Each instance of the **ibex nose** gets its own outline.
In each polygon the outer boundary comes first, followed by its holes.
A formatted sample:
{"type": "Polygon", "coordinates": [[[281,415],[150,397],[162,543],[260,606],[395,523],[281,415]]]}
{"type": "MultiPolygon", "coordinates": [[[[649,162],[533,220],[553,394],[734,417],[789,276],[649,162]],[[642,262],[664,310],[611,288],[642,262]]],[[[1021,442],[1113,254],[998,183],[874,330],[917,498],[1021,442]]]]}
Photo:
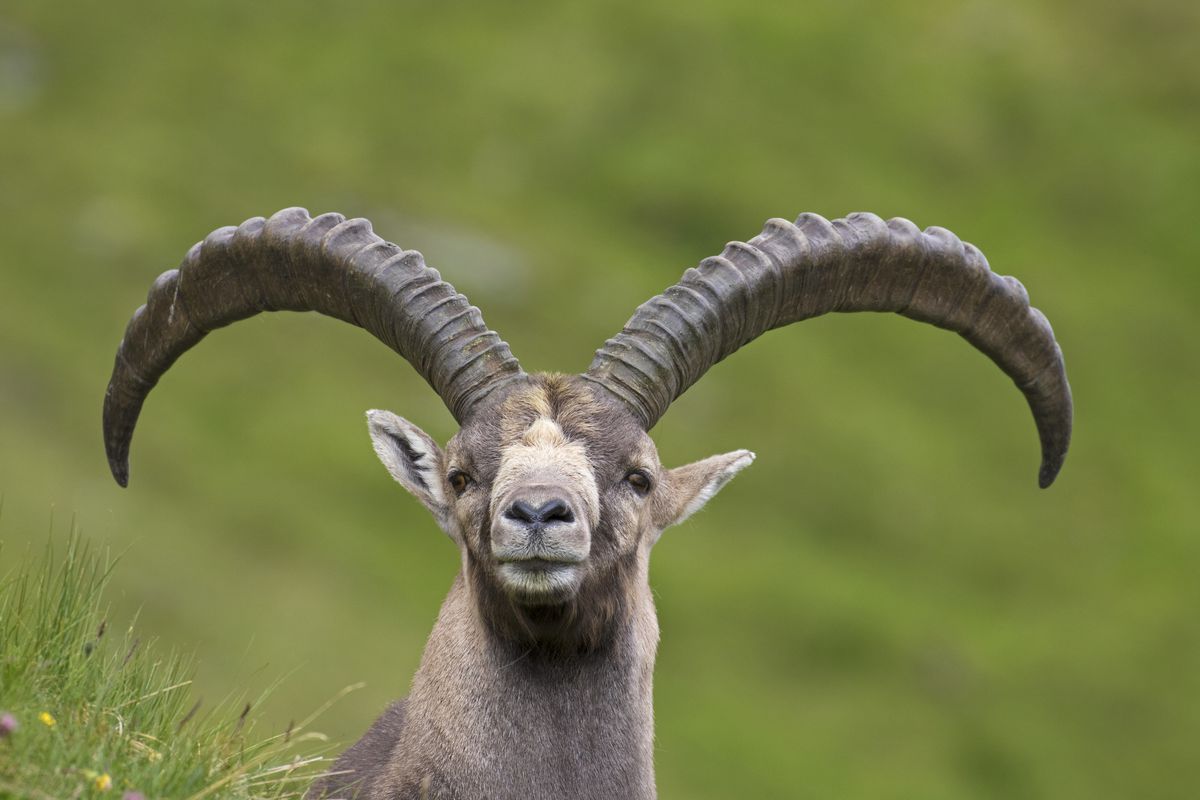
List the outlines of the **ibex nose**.
{"type": "Polygon", "coordinates": [[[515,501],[505,513],[505,517],[532,526],[540,526],[555,522],[571,523],[576,519],[570,507],[564,500],[557,498],[552,498],[536,508],[531,504],[521,500],[515,501]]]}

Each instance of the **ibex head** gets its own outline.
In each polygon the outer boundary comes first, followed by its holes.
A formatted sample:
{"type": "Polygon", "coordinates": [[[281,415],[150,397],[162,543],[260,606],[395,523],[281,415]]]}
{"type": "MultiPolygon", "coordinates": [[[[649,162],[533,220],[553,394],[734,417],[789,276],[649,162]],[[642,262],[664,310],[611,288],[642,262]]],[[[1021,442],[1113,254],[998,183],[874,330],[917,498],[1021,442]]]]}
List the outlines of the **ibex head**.
{"type": "Polygon", "coordinates": [[[754,456],[742,450],[673,470],[663,469],[653,442],[624,404],[577,376],[537,375],[520,378],[485,398],[444,450],[413,424],[384,410],[367,412],[375,450],[393,477],[423,502],[462,551],[463,570],[489,623],[508,638],[587,648],[600,641],[631,607],[629,593],[637,581],[644,584],[650,549],[661,531],[695,511],[754,456]]]}
{"type": "Polygon", "coordinates": [[[631,608],[631,592],[645,585],[649,551],[663,529],[691,515],[755,457],[740,450],[675,469],[663,469],[648,432],[676,398],[717,362],[767,330],[833,311],[889,311],[955,331],[987,355],[1016,382],[1032,409],[1042,444],[1041,487],[1050,485],[1063,463],[1071,432],[1071,399],[1060,350],[1044,317],[1031,306],[1020,282],[991,273],[981,253],[942,228],[922,232],[906,220],[858,214],[831,223],[815,215],[768,222],[762,234],[704,261],[665,292],[642,305],[619,334],[604,345],[583,375],[525,374],[505,343],[485,326],[477,309],[425,265],[420,254],[379,239],[365,220],[291,209],[215,231],[190,251],[179,269],[162,274],[131,321],[118,352],[104,408],[105,443],[114,477],[126,486],[130,441],[144,398],[175,359],[213,329],[267,310],[318,311],[364,328],[408,360],[438,393],[462,428],[443,450],[414,424],[386,411],[367,413],[375,450],[393,477],[421,500],[462,551],[464,579],[489,626],[506,638],[584,648],[597,645],[631,608]]]}

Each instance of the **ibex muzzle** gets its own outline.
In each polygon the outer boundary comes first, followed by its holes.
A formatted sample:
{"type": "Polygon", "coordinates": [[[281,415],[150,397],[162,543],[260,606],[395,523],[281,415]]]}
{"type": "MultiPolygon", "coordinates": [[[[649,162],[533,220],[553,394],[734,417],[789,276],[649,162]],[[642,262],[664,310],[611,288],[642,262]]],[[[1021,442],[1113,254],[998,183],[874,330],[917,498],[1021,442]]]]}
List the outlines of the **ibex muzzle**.
{"type": "Polygon", "coordinates": [[[587,450],[582,443],[569,441],[556,421],[542,416],[527,429],[519,441],[503,449],[489,507],[491,519],[491,548],[501,584],[520,602],[538,603],[560,601],[574,594],[583,576],[581,567],[590,554],[592,530],[599,520],[599,491],[587,450]]]}
{"type": "Polygon", "coordinates": [[[755,457],[743,449],[673,469],[663,467],[648,432],[675,399],[717,362],[766,331],[830,312],[889,311],[957,332],[1005,371],[1027,398],[1042,444],[1041,487],[1049,486],[1061,468],[1071,436],[1072,402],[1060,349],[1047,322],[1016,280],[991,273],[981,253],[942,228],[919,230],[906,220],[858,214],[832,222],[807,213],[793,223],[775,218],[749,243],[734,242],[637,310],[622,332],[605,343],[583,375],[527,374],[478,312],[415,253],[377,238],[366,221],[289,209],[214,232],[190,251],[179,269],[161,275],[125,331],[105,400],[104,435],[111,471],[122,486],[128,481],[128,450],[142,402],[175,359],[215,328],[269,310],[316,311],[363,327],[409,361],[439,394],[462,427],[443,449],[414,424],[385,410],[367,412],[374,449],[391,475],[423,503],[460,550],[462,569],[446,599],[407,698],[394,704],[309,792],[311,797],[408,798],[654,798],[652,678],[659,629],[647,578],[650,552],[664,530],[698,510],[755,457]]]}

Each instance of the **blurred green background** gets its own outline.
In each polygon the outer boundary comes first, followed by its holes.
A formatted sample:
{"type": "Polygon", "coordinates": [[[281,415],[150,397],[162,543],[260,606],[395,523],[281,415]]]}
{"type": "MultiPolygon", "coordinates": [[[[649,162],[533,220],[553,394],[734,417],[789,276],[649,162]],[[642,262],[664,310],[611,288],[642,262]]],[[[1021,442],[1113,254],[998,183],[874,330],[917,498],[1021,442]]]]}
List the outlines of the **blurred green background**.
{"type": "Polygon", "coordinates": [[[115,619],[199,654],[198,693],[211,699],[291,673],[262,713],[279,729],[356,680],[369,683],[326,715],[324,730],[348,743],[407,685],[457,562],[453,547],[375,461],[361,412],[390,407],[446,441],[452,418],[411,369],[363,332],[315,315],[265,315],[214,334],[171,371],[149,401],[133,448],[131,489],[120,491],[106,472],[99,411],[117,340],[152,280],[211,229],[292,205],[371,218],[382,236],[419,250],[484,311],[529,369],[579,371],[640,303],[729,240],[753,237],[767,217],[864,210],[950,228],[986,252],[994,270],[1019,276],[1058,331],[1077,399],[1075,443],[1057,485],[1036,490],[1036,433],[1020,395],[1000,372],[956,336],[889,316],[823,318],[766,336],[718,367],[676,404],[654,433],[670,465],[745,446],[760,456],[705,512],[663,537],[651,571],[664,630],[656,681],[658,785],[663,798],[1194,798],[1200,786],[1200,547],[1196,408],[1199,401],[1200,5],[1184,0],[761,4],[651,0],[587,4],[6,2],[0,7],[0,420],[3,568],[75,514],[88,537],[125,553],[112,593],[115,619]]]}

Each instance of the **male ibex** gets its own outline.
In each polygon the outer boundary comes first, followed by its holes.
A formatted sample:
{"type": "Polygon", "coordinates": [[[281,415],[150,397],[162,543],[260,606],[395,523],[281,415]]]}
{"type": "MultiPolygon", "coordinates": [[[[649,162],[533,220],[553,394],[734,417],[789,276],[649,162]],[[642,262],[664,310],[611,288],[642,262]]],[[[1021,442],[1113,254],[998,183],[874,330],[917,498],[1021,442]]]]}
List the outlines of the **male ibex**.
{"type": "Polygon", "coordinates": [[[647,431],[706,370],[765,331],[829,312],[890,311],[957,332],[994,361],[1022,390],[1032,410],[1042,446],[1041,487],[1053,482],[1068,448],[1073,408],[1060,350],[1047,323],[1017,280],[992,274],[980,252],[942,228],[919,231],[911,222],[859,213],[834,222],[806,213],[794,223],[775,218],[749,243],[734,242],[641,307],[582,375],[525,374],[506,345],[420,255],[377,238],[366,220],[290,209],[215,231],[190,251],[180,267],[159,277],[124,335],[105,400],[103,433],[113,475],[126,486],[129,444],[144,398],[176,358],[216,328],[267,310],[317,311],[364,328],[409,361],[443,399],[461,428],[444,450],[413,424],[387,411],[367,412],[375,451],[392,476],[422,502],[461,551],[461,567],[438,618],[407,698],[392,705],[309,795],[369,798],[654,798],[651,692],[658,628],[647,576],[650,551],[663,530],[694,513],[755,456],[744,450],[665,470],[647,431]]]}

